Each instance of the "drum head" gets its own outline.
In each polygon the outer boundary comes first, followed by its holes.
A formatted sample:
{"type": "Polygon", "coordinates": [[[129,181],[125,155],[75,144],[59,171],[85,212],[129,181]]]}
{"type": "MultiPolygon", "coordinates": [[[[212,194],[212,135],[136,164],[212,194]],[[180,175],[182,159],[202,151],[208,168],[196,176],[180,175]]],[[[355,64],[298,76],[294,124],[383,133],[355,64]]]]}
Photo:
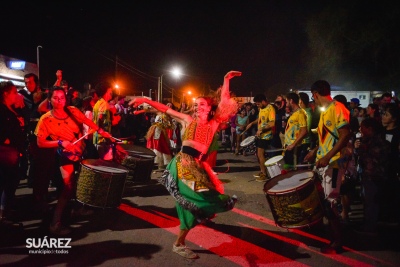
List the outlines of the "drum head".
{"type": "Polygon", "coordinates": [[[149,158],[153,158],[156,156],[154,152],[151,150],[142,146],[133,145],[129,144],[122,144],[118,146],[121,146],[128,154],[128,155],[136,157],[149,158]]]}
{"type": "Polygon", "coordinates": [[[314,175],[314,171],[304,170],[306,171],[300,170],[302,171],[294,171],[283,175],[279,175],[272,179],[267,182],[264,187],[264,191],[267,193],[280,193],[284,192],[291,191],[307,183],[312,179],[314,175]]]}
{"type": "Polygon", "coordinates": [[[255,141],[255,136],[250,136],[248,137],[241,142],[240,145],[242,147],[248,146],[250,144],[255,141]]]}
{"type": "Polygon", "coordinates": [[[265,162],[265,166],[270,166],[275,164],[284,158],[283,157],[282,155],[277,155],[279,156],[275,156],[269,159],[265,162]]]}
{"type": "Polygon", "coordinates": [[[100,159],[86,159],[81,162],[81,165],[86,167],[100,172],[113,173],[129,173],[128,169],[114,162],[102,160],[100,159]]]}

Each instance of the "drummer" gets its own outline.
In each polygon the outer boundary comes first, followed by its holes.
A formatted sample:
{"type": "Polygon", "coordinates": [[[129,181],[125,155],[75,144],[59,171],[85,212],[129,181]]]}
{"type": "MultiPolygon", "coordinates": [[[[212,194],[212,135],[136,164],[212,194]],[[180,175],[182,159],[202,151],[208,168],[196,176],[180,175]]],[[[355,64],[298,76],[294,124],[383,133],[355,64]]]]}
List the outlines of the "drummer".
{"type": "Polygon", "coordinates": [[[341,179],[346,171],[340,167],[344,164],[339,164],[340,152],[343,148],[347,146],[350,137],[349,122],[349,110],[341,103],[332,99],[331,94],[331,88],[329,83],[323,80],[319,80],[312,85],[311,90],[313,99],[318,106],[326,108],[321,112],[318,127],[318,137],[319,145],[308,153],[303,161],[311,162],[316,158],[315,166],[318,173],[322,178],[322,185],[324,192],[324,203],[326,215],[329,221],[330,228],[333,236],[333,240],[328,246],[321,248],[321,252],[327,254],[336,254],[342,250],[342,234],[340,228],[339,214],[335,210],[335,203],[339,203],[339,191],[341,183],[341,179]]]}
{"type": "Polygon", "coordinates": [[[295,169],[298,162],[299,156],[303,153],[302,149],[306,149],[305,146],[301,146],[304,139],[308,133],[307,128],[307,115],[305,111],[299,107],[299,95],[293,92],[286,95],[287,103],[291,111],[291,115],[288,119],[285,130],[284,147],[285,148],[284,155],[284,160],[285,164],[284,169],[288,170],[295,169]]]}
{"type": "Polygon", "coordinates": [[[80,159],[84,149],[84,142],[82,139],[82,125],[83,123],[94,129],[105,138],[111,138],[110,134],[99,127],[82,113],[79,109],[72,106],[66,106],[66,95],[63,87],[54,87],[49,94],[48,98],[51,103],[52,109],[42,116],[39,121],[35,131],[37,138],[37,145],[42,148],[59,148],[58,160],[64,184],[63,191],[59,197],[51,224],[49,229],[52,234],[57,235],[65,235],[69,234],[71,230],[61,224],[62,214],[68,202],[71,198],[75,189],[75,183],[74,174],[77,169],[80,159]]]}
{"type": "Polygon", "coordinates": [[[257,182],[265,182],[267,179],[265,161],[265,150],[270,148],[273,135],[272,131],[275,126],[275,110],[272,105],[268,104],[266,96],[263,94],[257,94],[253,99],[259,109],[258,119],[255,120],[247,125],[246,131],[250,129],[253,125],[258,124],[258,129],[256,135],[257,139],[256,140],[257,152],[257,156],[259,163],[260,169],[260,173],[255,175],[257,182]]]}

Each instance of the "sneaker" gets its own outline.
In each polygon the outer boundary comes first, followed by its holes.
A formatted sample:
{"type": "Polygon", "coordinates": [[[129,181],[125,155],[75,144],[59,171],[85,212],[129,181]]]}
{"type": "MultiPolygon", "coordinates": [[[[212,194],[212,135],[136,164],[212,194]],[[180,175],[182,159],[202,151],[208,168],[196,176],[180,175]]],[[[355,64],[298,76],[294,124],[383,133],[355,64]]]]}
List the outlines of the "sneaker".
{"type": "Polygon", "coordinates": [[[327,246],[323,247],[320,249],[321,253],[326,254],[338,254],[342,252],[343,250],[342,246],[340,244],[334,243],[332,243],[327,246]]]}
{"type": "Polygon", "coordinates": [[[267,178],[265,174],[263,173],[261,173],[259,177],[256,178],[256,181],[259,182],[266,182],[267,180],[267,178]]]}
{"type": "Polygon", "coordinates": [[[262,176],[260,175],[264,173],[260,172],[259,173],[252,175],[256,178],[262,176]]]}
{"type": "Polygon", "coordinates": [[[67,234],[71,233],[71,229],[68,228],[60,224],[62,223],[58,222],[55,224],[50,224],[49,230],[50,232],[51,233],[55,235],[60,236],[69,235],[67,234]]]}
{"type": "Polygon", "coordinates": [[[198,258],[198,255],[192,251],[186,246],[182,246],[184,245],[177,246],[173,245],[172,251],[176,253],[185,258],[191,259],[195,259],[198,258]]]}

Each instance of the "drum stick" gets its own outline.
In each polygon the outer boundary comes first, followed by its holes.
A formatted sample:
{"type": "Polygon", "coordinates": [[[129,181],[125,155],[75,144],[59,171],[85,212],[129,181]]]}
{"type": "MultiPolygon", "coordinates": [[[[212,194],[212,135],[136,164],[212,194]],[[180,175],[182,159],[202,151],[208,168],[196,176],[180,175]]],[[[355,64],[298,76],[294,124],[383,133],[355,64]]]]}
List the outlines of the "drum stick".
{"type": "Polygon", "coordinates": [[[90,134],[90,132],[87,133],[78,139],[74,142],[73,141],[73,145],[74,145],[78,142],[82,140],[84,138],[90,134]]]}
{"type": "MultiPolygon", "coordinates": [[[[245,129],[240,135],[240,136],[244,134],[248,129],[245,129]]],[[[249,127],[249,129],[250,129],[250,128],[249,127]]]]}
{"type": "Polygon", "coordinates": [[[116,138],[112,136],[110,137],[119,142],[123,142],[122,143],[124,142],[120,139],[116,138]]]}
{"type": "Polygon", "coordinates": [[[314,165],[315,164],[297,164],[299,165],[295,165],[295,167],[310,167],[314,165]]]}
{"type": "Polygon", "coordinates": [[[265,152],[268,152],[266,153],[271,152],[276,152],[283,151],[287,150],[283,148],[279,148],[277,149],[273,149],[265,150],[265,152]]]}

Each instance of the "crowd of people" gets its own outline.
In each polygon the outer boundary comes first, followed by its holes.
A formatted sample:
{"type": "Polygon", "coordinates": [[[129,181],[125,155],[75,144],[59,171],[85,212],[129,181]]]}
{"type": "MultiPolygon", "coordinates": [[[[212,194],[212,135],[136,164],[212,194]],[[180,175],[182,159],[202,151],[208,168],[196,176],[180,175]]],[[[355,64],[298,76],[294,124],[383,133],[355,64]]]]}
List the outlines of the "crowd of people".
{"type": "Polygon", "coordinates": [[[329,82],[322,80],[316,81],[311,87],[311,99],[307,93],[289,92],[285,95],[277,95],[274,101],[269,102],[265,94],[254,95],[253,102],[239,104],[232,98],[229,89],[229,79],[242,74],[236,71],[228,72],[217,95],[212,97],[200,96],[189,109],[184,102],[178,109],[171,103],[164,104],[145,98],[136,98],[129,102],[124,97],[114,93],[110,83],[102,82],[83,93],[69,87],[59,69],[56,73],[56,81],[50,90],[41,90],[37,75],[30,73],[24,76],[26,88],[18,90],[12,82],[0,82],[0,120],[3,126],[0,132],[0,192],[1,196],[0,215],[2,226],[12,226],[15,221],[13,217],[13,201],[20,180],[27,179],[29,186],[33,188],[33,209],[43,213],[48,211],[48,192],[50,183],[58,189],[58,201],[48,230],[54,235],[67,235],[72,230],[63,224],[62,218],[68,204],[73,199],[80,160],[87,158],[113,160],[115,141],[121,138],[132,138],[136,144],[144,145],[155,153],[155,164],[162,173],[160,181],[176,200],[176,207],[181,224],[179,233],[172,250],[185,258],[197,258],[196,254],[186,246],[185,239],[190,230],[198,224],[211,219],[215,213],[231,210],[237,199],[224,194],[223,186],[214,170],[219,144],[228,146],[237,157],[244,153],[243,141],[249,137],[254,137],[255,152],[260,170],[254,177],[256,182],[266,182],[272,178],[266,167],[266,161],[277,155],[283,155],[282,173],[298,170],[304,165],[313,167],[319,178],[325,214],[328,219],[332,235],[331,245],[320,249],[324,253],[339,253],[342,248],[341,225],[348,221],[355,184],[361,184],[364,208],[364,223],[358,231],[372,233],[376,231],[379,221],[392,221],[399,224],[400,214],[396,208],[400,203],[399,158],[400,152],[399,101],[389,93],[384,94],[366,107],[360,107],[359,99],[354,98],[349,101],[342,94],[332,98],[329,82]],[[337,202],[344,208],[339,212],[337,202]],[[146,104],[151,108],[142,108],[146,104]]]}

